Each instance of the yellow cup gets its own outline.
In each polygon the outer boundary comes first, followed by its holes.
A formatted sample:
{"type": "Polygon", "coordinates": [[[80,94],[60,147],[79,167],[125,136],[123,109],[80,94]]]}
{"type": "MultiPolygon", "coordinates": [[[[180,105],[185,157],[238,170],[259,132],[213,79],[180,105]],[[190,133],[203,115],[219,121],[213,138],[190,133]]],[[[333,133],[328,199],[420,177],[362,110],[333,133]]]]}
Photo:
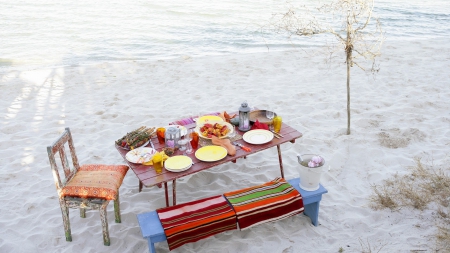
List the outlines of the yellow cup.
{"type": "Polygon", "coordinates": [[[163,156],[161,152],[159,152],[155,154],[152,159],[153,165],[154,168],[157,174],[158,174],[162,173],[163,165],[163,156]]]}

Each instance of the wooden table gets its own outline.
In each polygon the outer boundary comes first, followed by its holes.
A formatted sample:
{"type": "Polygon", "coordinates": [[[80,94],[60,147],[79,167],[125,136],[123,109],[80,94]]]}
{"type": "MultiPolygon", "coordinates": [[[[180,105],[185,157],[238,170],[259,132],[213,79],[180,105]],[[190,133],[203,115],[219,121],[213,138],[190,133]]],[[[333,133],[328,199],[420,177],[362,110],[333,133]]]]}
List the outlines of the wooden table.
{"type": "MultiPolygon", "coordinates": [[[[205,162],[198,160],[195,156],[195,152],[189,155],[193,162],[193,164],[191,168],[185,171],[176,173],[165,170],[164,168],[162,174],[156,174],[156,173],[152,166],[137,164],[129,162],[125,159],[125,156],[128,151],[116,145],[116,148],[123,158],[139,179],[139,191],[141,191],[143,186],[147,187],[164,185],[166,204],[166,206],[169,206],[168,182],[172,181],[173,205],[176,205],[176,179],[195,173],[229,162],[236,162],[236,159],[242,158],[276,146],[278,151],[278,155],[281,175],[284,178],[283,166],[280,145],[287,142],[294,143],[296,139],[302,137],[302,133],[284,123],[283,124],[280,133],[284,137],[280,138],[275,138],[271,141],[265,144],[258,145],[254,145],[247,143],[242,139],[236,141],[252,149],[249,153],[236,146],[236,156],[227,156],[221,160],[213,162],[205,162]]],[[[160,151],[164,146],[164,144],[159,144],[157,138],[153,138],[152,141],[156,150],[160,151]]],[[[189,125],[185,125],[186,128],[194,128],[196,124],[191,124],[189,125]]],[[[182,155],[183,151],[176,151],[173,155],[182,155]]],[[[242,132],[235,128],[237,134],[243,135],[246,132],[242,132]]]]}

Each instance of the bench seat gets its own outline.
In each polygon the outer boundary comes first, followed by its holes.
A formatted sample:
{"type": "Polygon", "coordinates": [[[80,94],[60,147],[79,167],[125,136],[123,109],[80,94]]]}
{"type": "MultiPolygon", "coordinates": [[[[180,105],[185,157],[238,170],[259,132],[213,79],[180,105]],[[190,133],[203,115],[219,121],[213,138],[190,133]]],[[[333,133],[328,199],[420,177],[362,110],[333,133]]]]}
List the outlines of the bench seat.
{"type": "MultiPolygon", "coordinates": [[[[159,242],[166,241],[166,237],[162,226],[156,211],[151,211],[139,214],[138,213],[137,217],[142,234],[145,239],[147,239],[150,253],[156,253],[154,243],[159,242]]],[[[295,178],[287,181],[289,183],[296,189],[301,193],[303,201],[304,209],[304,214],[310,217],[311,221],[314,226],[318,226],[318,221],[319,207],[322,195],[328,192],[322,185],[319,185],[319,189],[315,191],[305,191],[299,187],[299,178],[295,178]]]]}

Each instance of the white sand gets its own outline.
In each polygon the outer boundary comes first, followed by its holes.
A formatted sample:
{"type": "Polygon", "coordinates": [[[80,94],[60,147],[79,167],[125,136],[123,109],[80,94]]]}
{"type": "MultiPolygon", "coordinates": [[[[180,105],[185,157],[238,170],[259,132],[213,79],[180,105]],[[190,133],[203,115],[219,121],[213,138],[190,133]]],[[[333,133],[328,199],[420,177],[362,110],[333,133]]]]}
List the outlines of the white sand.
{"type": "MultiPolygon", "coordinates": [[[[174,252],[336,252],[342,247],[347,252],[361,252],[360,239],[374,250],[384,245],[383,252],[409,252],[413,250],[432,250],[435,244],[436,220],[431,210],[422,212],[405,209],[395,213],[388,210],[374,211],[369,207],[372,184],[377,184],[397,173],[406,173],[406,167],[414,165],[414,157],[420,157],[437,165],[449,163],[450,128],[450,44],[443,40],[423,41],[386,42],[382,50],[381,70],[374,80],[355,67],[352,71],[352,135],[345,135],[346,113],[345,64],[324,64],[325,54],[314,58],[303,52],[285,52],[193,58],[188,57],[152,62],[107,63],[91,66],[80,66],[6,73],[1,76],[0,173],[0,252],[148,252],[147,242],[142,238],[135,215],[164,206],[163,190],[155,187],[138,192],[138,181],[133,171],[129,171],[120,190],[122,223],[114,223],[112,203],[108,208],[111,247],[103,246],[99,213],[89,210],[86,219],[81,219],[77,210],[71,209],[72,242],[65,242],[61,213],[46,150],[67,126],[71,128],[80,163],[124,163],[114,147],[114,141],[128,131],[140,126],[162,126],[191,112],[236,110],[244,99],[256,107],[273,106],[286,122],[305,135],[295,143],[282,145],[286,179],[297,177],[296,153],[318,153],[325,157],[330,170],[323,174],[321,182],[328,190],[321,203],[318,228],[313,226],[308,217],[301,215],[273,223],[261,225],[247,231],[228,232],[177,248],[174,252]]],[[[276,148],[243,159],[179,180],[177,186],[179,203],[266,182],[279,175],[276,148]]],[[[157,252],[168,252],[167,243],[157,243],[157,252]]]]}

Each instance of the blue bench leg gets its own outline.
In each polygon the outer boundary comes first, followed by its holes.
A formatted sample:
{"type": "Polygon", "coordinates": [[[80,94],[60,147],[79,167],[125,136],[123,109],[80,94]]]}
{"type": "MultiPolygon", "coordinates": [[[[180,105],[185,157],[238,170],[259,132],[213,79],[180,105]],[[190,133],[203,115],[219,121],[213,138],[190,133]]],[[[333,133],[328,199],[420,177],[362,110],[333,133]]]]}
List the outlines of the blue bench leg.
{"type": "Polygon", "coordinates": [[[318,226],[318,221],[319,209],[320,201],[317,202],[309,204],[304,207],[304,214],[311,218],[312,223],[314,226],[318,226]]]}
{"type": "Polygon", "coordinates": [[[151,253],[156,253],[155,246],[154,248],[154,243],[150,241],[152,240],[149,238],[146,240],[148,241],[149,251],[151,253]]]}

